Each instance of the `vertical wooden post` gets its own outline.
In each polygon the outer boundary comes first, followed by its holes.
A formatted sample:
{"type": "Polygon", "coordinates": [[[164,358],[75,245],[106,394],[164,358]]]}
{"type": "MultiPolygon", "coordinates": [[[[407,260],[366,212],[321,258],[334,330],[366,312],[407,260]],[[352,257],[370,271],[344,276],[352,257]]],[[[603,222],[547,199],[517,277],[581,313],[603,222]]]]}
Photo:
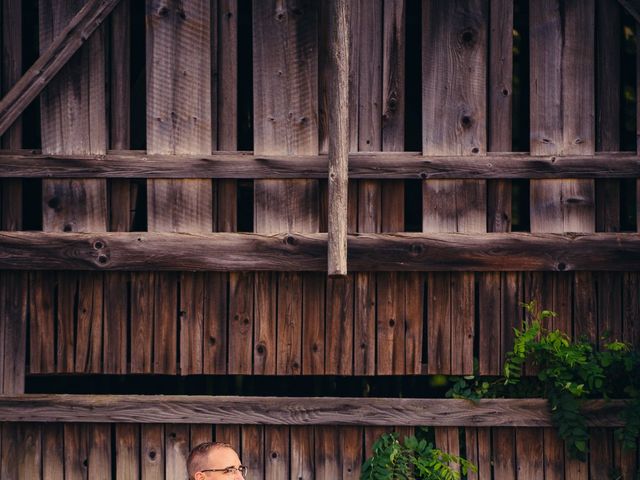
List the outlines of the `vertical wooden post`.
{"type": "Polygon", "coordinates": [[[347,273],[347,207],[349,132],[348,101],[349,43],[349,3],[345,0],[335,0],[331,2],[331,16],[329,45],[330,49],[330,67],[334,74],[335,88],[331,90],[329,108],[329,164],[328,185],[329,205],[328,228],[328,273],[330,277],[344,277],[347,273]]]}

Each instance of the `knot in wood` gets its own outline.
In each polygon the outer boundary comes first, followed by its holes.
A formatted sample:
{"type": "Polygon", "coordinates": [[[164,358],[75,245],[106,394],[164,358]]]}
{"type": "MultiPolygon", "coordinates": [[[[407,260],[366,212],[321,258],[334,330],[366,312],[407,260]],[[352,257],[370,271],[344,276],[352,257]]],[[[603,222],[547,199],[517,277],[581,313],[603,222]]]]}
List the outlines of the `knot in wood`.
{"type": "Polygon", "coordinates": [[[561,262],[557,264],[557,270],[560,271],[565,271],[567,268],[566,264],[562,262],[561,262]]]}
{"type": "Polygon", "coordinates": [[[256,350],[257,354],[260,355],[264,355],[266,350],[265,345],[261,343],[257,345],[256,350]]]}
{"type": "Polygon", "coordinates": [[[471,46],[475,44],[477,36],[477,32],[472,28],[466,28],[460,32],[460,36],[459,36],[461,44],[467,46],[471,46]]]}
{"type": "Polygon", "coordinates": [[[54,196],[47,201],[47,205],[51,208],[58,212],[61,210],[61,201],[59,197],[55,196],[54,196]]]}
{"type": "Polygon", "coordinates": [[[96,240],[93,244],[93,248],[96,250],[100,250],[104,248],[105,245],[103,241],[101,240],[96,240]]]}
{"type": "Polygon", "coordinates": [[[416,256],[422,254],[423,252],[423,246],[420,244],[412,244],[410,247],[410,253],[412,256],[416,256]]]}
{"type": "Polygon", "coordinates": [[[478,147],[473,147],[471,150],[472,153],[474,154],[478,154],[480,150],[478,147]]]}
{"type": "Polygon", "coordinates": [[[290,235],[285,235],[284,240],[285,244],[290,245],[295,245],[297,242],[296,238],[294,236],[290,235]]]}
{"type": "Polygon", "coordinates": [[[463,115],[460,121],[463,128],[467,128],[467,129],[471,127],[473,123],[473,120],[471,116],[469,115],[463,115]]]}
{"type": "Polygon", "coordinates": [[[109,259],[107,255],[102,254],[98,256],[97,260],[100,265],[105,265],[108,263],[109,259]]]}

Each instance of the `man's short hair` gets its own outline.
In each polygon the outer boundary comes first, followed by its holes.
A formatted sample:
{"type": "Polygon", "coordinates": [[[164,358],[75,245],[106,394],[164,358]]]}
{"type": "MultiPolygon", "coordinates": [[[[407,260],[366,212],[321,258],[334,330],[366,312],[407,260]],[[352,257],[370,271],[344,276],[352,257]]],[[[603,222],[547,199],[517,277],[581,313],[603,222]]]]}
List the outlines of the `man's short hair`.
{"type": "Polygon", "coordinates": [[[232,445],[222,442],[204,442],[194,447],[189,454],[187,461],[187,469],[190,480],[193,480],[196,472],[208,467],[209,466],[205,464],[210,451],[222,448],[228,448],[234,450],[232,445]]]}

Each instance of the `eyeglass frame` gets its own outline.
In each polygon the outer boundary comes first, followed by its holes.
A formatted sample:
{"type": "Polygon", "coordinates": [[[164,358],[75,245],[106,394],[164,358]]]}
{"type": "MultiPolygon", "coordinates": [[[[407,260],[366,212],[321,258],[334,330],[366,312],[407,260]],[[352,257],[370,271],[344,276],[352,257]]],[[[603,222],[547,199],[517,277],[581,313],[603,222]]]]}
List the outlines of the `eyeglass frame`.
{"type": "Polygon", "coordinates": [[[231,473],[230,470],[233,469],[233,471],[237,471],[241,474],[243,478],[246,478],[246,474],[248,473],[248,467],[243,465],[241,465],[238,467],[231,466],[227,467],[218,469],[203,469],[198,471],[203,473],[206,472],[216,472],[231,473]]]}

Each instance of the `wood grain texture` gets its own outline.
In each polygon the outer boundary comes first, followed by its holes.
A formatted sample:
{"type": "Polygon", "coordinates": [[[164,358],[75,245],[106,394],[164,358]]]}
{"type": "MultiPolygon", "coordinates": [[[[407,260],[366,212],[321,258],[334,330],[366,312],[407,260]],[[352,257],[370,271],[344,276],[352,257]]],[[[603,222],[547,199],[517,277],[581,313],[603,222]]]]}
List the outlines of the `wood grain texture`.
{"type": "Polygon", "coordinates": [[[165,432],[164,425],[159,424],[153,425],[141,425],[140,444],[141,442],[141,480],[150,480],[164,477],[165,463],[165,445],[164,436],[165,432]]]}
{"type": "MultiPolygon", "coordinates": [[[[33,100],[50,85],[59,72],[64,71],[73,56],[82,46],[85,42],[92,43],[97,35],[91,35],[98,29],[102,29],[101,24],[120,0],[88,0],[83,8],[78,8],[86,2],[67,2],[73,3],[66,18],[53,33],[46,34],[49,39],[43,43],[41,38],[41,55],[38,59],[2,99],[0,106],[1,117],[0,126],[0,135],[4,134],[7,130],[33,100]]],[[[40,18],[47,16],[48,11],[40,8],[40,18]]],[[[10,5],[15,9],[17,4],[10,5]]]]}
{"type": "Polygon", "coordinates": [[[515,437],[516,431],[512,428],[498,427],[492,429],[492,433],[493,469],[495,478],[516,479],[516,462],[515,437]]]}
{"type": "Polygon", "coordinates": [[[140,476],[140,426],[133,424],[123,424],[115,424],[115,478],[118,480],[139,480],[140,476]]]}
{"type": "MultiPolygon", "coordinates": [[[[107,144],[105,74],[105,28],[100,27],[48,85],[41,95],[42,150],[47,153],[72,154],[101,154],[106,152],[107,144]]],[[[57,372],[70,372],[101,371],[102,343],[102,277],[93,275],[91,283],[79,282],[83,277],[73,273],[59,275],[57,296],[58,312],[57,372]],[[74,343],[77,335],[80,340],[77,350],[74,343]]],[[[63,232],[105,232],[107,227],[106,181],[97,179],[83,180],[43,180],[43,230],[63,232]]],[[[39,32],[41,53],[54,44],[57,37],[80,10],[85,2],[77,1],[53,5],[48,2],[39,2],[39,32]]],[[[53,286],[35,284],[34,290],[49,289],[53,286]]]]}
{"type": "Polygon", "coordinates": [[[290,428],[290,480],[309,480],[314,478],[315,464],[314,457],[315,451],[314,428],[310,427],[292,426],[290,428]]]}
{"type": "MultiPolygon", "coordinates": [[[[423,60],[423,153],[433,155],[477,155],[486,153],[486,107],[487,3],[483,1],[446,3],[423,1],[423,16],[422,52],[423,60]]],[[[429,275],[428,282],[430,291],[426,303],[429,346],[429,373],[470,373],[473,368],[473,313],[475,306],[473,276],[464,278],[456,274],[429,275]]],[[[423,232],[486,232],[486,183],[481,180],[428,180],[423,183],[423,232]]]]}
{"type": "Polygon", "coordinates": [[[241,428],[241,447],[243,464],[247,466],[251,472],[251,477],[260,480],[265,480],[265,467],[266,461],[265,456],[266,452],[265,445],[265,436],[264,427],[259,425],[243,425],[241,428]]]}
{"type": "MultiPolygon", "coordinates": [[[[318,6],[312,2],[294,0],[285,2],[253,1],[253,46],[254,148],[258,154],[318,154],[318,6]]],[[[261,233],[290,232],[317,232],[319,228],[319,187],[317,181],[309,180],[282,181],[276,180],[263,180],[254,182],[254,231],[261,233]]],[[[278,296],[264,297],[265,303],[256,303],[256,312],[272,312],[272,302],[277,300],[277,340],[274,345],[276,373],[298,374],[302,372],[302,297],[304,277],[299,274],[281,274],[278,278],[278,296]]]]}
{"type": "Polygon", "coordinates": [[[523,428],[516,430],[516,454],[517,478],[544,478],[544,461],[543,454],[544,450],[543,429],[539,428],[523,428]]]}
{"type": "MultiPolygon", "coordinates": [[[[209,155],[147,153],[143,151],[109,151],[106,155],[76,154],[52,154],[20,150],[0,153],[0,176],[10,178],[172,178],[269,179],[325,179],[329,170],[327,155],[297,155],[281,154],[265,155],[242,152],[215,152],[209,155]]],[[[349,157],[349,177],[353,179],[450,179],[579,178],[632,178],[637,176],[640,163],[637,155],[626,152],[598,152],[593,155],[531,155],[527,153],[491,153],[481,156],[432,155],[415,152],[379,152],[350,152],[349,157]]]]}
{"type": "MultiPolygon", "coordinates": [[[[545,399],[488,399],[472,405],[462,400],[439,399],[345,398],[320,397],[223,397],[166,395],[162,396],[110,395],[49,395],[30,394],[26,395],[0,397],[0,421],[23,422],[57,421],[146,423],[151,424],[168,423],[183,423],[187,420],[192,423],[286,425],[368,425],[390,426],[394,425],[473,426],[477,427],[494,426],[550,426],[550,414],[545,399]]],[[[584,410],[588,425],[615,427],[621,424],[618,414],[625,401],[594,401],[586,401],[584,410]]]]}
{"type": "Polygon", "coordinates": [[[329,149],[328,201],[329,206],[328,221],[328,276],[345,276],[347,272],[347,237],[348,183],[349,121],[348,103],[349,41],[349,2],[341,0],[335,0],[331,2],[329,43],[330,49],[329,56],[332,75],[338,85],[330,90],[329,99],[329,149]]]}
{"type": "Polygon", "coordinates": [[[165,425],[165,452],[166,456],[165,465],[165,474],[164,478],[184,479],[186,470],[186,462],[189,451],[189,425],[183,424],[165,425]]]}
{"type": "MultiPolygon", "coordinates": [[[[326,234],[283,234],[273,235],[218,233],[206,234],[146,233],[66,234],[31,232],[1,232],[0,237],[0,268],[17,270],[34,269],[105,270],[201,270],[230,271],[237,270],[324,271],[326,259],[326,234]],[[96,251],[96,241],[103,246],[96,251]]],[[[640,267],[638,233],[551,234],[541,233],[535,234],[515,232],[482,234],[442,233],[357,234],[349,236],[350,268],[354,271],[551,271],[564,272],[589,270],[596,271],[637,271],[640,267]]],[[[151,285],[143,285],[135,275],[133,287],[141,299],[135,305],[136,315],[151,308],[153,299],[151,285]]],[[[171,304],[173,298],[156,298],[159,307],[171,304]]],[[[561,308],[568,309],[566,298],[555,297],[565,302],[561,308]]]]}
{"type": "Polygon", "coordinates": [[[285,479],[290,476],[290,449],[289,426],[264,426],[265,444],[265,480],[274,480],[285,479]]]}
{"type": "MultiPolygon", "coordinates": [[[[192,153],[210,154],[212,148],[211,69],[211,55],[210,2],[201,1],[169,6],[154,0],[149,3],[147,13],[147,148],[149,152],[169,154],[192,153]]],[[[211,232],[213,228],[213,189],[209,180],[165,180],[149,181],[147,186],[148,226],[149,231],[178,231],[211,232]]],[[[202,330],[203,302],[190,294],[181,299],[180,311],[189,312],[178,319],[174,313],[178,310],[172,308],[178,297],[177,277],[168,277],[158,273],[156,289],[161,301],[168,298],[168,303],[157,308],[154,316],[156,323],[155,350],[162,359],[155,362],[155,371],[159,373],[175,373],[177,326],[179,320],[186,337],[181,343],[180,357],[181,373],[202,373],[202,361],[193,362],[186,344],[193,345],[201,353],[203,346],[202,330]],[[197,338],[188,335],[201,332],[197,338]]],[[[184,273],[180,278],[198,292],[204,292],[203,278],[184,273]]]]}

